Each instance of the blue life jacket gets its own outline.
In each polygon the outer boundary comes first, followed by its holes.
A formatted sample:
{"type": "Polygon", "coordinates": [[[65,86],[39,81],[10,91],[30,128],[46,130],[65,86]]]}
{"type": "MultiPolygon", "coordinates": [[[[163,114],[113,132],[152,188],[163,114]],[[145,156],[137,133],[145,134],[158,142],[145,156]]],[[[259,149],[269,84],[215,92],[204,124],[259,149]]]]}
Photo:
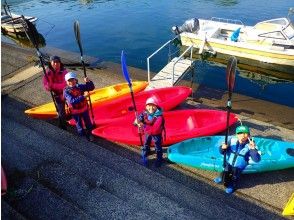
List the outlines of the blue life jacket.
{"type": "Polygon", "coordinates": [[[237,138],[232,138],[230,142],[230,147],[227,153],[227,164],[228,162],[231,166],[236,167],[243,170],[248,164],[249,158],[249,152],[250,150],[248,144],[249,144],[248,141],[243,144],[241,144],[239,143],[237,138]]]}

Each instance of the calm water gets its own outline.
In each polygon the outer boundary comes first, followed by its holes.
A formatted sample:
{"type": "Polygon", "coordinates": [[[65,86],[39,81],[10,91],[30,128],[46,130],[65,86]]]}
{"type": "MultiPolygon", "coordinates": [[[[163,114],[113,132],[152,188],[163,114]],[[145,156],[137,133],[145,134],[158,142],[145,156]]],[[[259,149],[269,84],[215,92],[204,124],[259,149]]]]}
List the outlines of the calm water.
{"type": "MultiPolygon", "coordinates": [[[[219,17],[242,20],[246,25],[254,25],[257,21],[286,16],[289,8],[294,6],[293,1],[279,0],[248,0],[244,1],[238,0],[171,0],[149,1],[112,0],[107,1],[103,0],[68,0],[58,1],[46,0],[40,1],[34,0],[30,1],[24,0],[7,0],[12,12],[38,17],[37,29],[44,37],[47,45],[71,51],[79,52],[75,39],[73,29],[73,23],[77,19],[80,23],[82,42],[85,54],[98,57],[104,60],[119,63],[121,50],[126,52],[128,65],[140,68],[146,69],[146,58],[156,50],[164,43],[174,37],[170,30],[173,25],[180,25],[186,20],[193,17],[204,18],[219,17]]],[[[289,106],[294,107],[294,98],[288,95],[294,93],[294,83],[250,73],[237,71],[235,92],[289,106]]],[[[196,82],[212,87],[226,89],[225,78],[225,68],[200,62],[196,64],[197,71],[196,82]]],[[[166,54],[159,54],[152,61],[151,71],[157,71],[163,67],[167,59],[166,54]]]]}

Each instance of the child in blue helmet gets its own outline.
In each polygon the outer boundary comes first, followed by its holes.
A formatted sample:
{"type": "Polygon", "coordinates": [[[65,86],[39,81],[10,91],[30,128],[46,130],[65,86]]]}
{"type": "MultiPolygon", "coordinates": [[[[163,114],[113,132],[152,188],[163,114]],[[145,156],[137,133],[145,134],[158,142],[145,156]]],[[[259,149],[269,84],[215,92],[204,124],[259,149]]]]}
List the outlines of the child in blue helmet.
{"type": "Polygon", "coordinates": [[[72,72],[70,72],[65,75],[65,80],[67,84],[67,86],[64,90],[64,96],[69,107],[69,110],[76,123],[76,127],[78,132],[80,136],[86,135],[86,136],[89,141],[93,141],[93,137],[91,133],[93,126],[89,115],[89,111],[88,107],[87,98],[89,95],[88,91],[92,91],[95,87],[92,81],[89,80],[88,77],[85,77],[84,80],[87,84],[78,84],[78,80],[76,74],[72,72]],[[83,126],[83,121],[86,128],[86,131],[84,131],[83,126]]]}
{"type": "Polygon", "coordinates": [[[260,162],[260,155],[257,150],[253,139],[250,139],[250,132],[247,126],[242,125],[236,128],[236,137],[232,137],[228,142],[228,145],[224,144],[220,145],[220,154],[224,154],[226,150],[226,164],[224,170],[220,176],[214,179],[214,182],[219,183],[224,183],[226,193],[230,194],[233,193],[236,188],[239,179],[242,172],[246,167],[250,158],[255,162],[260,162]]]}
{"type": "Polygon", "coordinates": [[[148,160],[147,158],[150,151],[150,149],[151,141],[153,140],[155,145],[155,149],[157,156],[157,158],[155,164],[156,167],[160,167],[162,162],[162,157],[163,153],[162,148],[162,133],[164,129],[164,119],[162,114],[162,110],[159,106],[157,99],[155,97],[151,97],[146,100],[146,108],[144,112],[139,115],[138,120],[136,119],[135,123],[141,128],[143,127],[145,136],[145,139],[144,144],[142,148],[142,157],[143,165],[146,166],[148,165],[148,160]]]}

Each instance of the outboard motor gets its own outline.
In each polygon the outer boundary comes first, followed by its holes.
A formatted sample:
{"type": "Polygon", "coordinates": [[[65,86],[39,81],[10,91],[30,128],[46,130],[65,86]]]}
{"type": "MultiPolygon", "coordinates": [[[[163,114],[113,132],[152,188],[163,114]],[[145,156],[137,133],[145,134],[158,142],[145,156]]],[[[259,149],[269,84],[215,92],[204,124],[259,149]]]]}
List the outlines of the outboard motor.
{"type": "Polygon", "coordinates": [[[193,32],[197,33],[200,28],[199,20],[197,18],[193,18],[193,19],[186,20],[183,25],[179,26],[180,27],[176,26],[173,26],[172,28],[172,32],[176,34],[177,35],[178,35],[183,32],[189,32],[193,33],[193,32]]]}

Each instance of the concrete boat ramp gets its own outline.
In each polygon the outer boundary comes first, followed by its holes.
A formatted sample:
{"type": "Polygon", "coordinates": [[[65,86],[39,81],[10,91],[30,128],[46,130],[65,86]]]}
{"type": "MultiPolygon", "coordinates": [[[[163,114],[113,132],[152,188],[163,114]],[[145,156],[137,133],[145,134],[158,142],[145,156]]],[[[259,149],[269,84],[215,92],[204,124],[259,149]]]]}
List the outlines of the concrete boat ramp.
{"type": "MultiPolygon", "coordinates": [[[[43,91],[41,84],[41,68],[38,73],[12,85],[2,93],[1,163],[6,172],[9,186],[7,194],[1,198],[1,219],[237,219],[284,219],[281,213],[288,200],[293,192],[294,178],[294,169],[244,176],[238,190],[232,195],[226,195],[222,187],[211,182],[216,173],[198,170],[173,164],[165,161],[162,167],[156,169],[151,161],[151,167],[146,168],[140,165],[140,149],[115,143],[96,137],[93,143],[77,136],[75,128],[69,127],[67,131],[61,130],[56,125],[58,120],[43,121],[30,118],[23,113],[25,109],[50,101],[50,95],[43,91]]],[[[273,109],[283,109],[284,114],[279,116],[275,114],[260,110],[258,115],[252,114],[241,103],[249,97],[234,95],[235,109],[244,122],[250,126],[254,135],[259,135],[294,141],[293,120],[293,109],[275,105],[273,109]],[[257,118],[261,116],[269,116],[262,121],[257,118]]],[[[34,50],[25,50],[2,43],[2,83],[22,71],[34,65],[32,61],[21,62],[21,57],[27,57],[34,56],[34,50]],[[16,60],[13,64],[22,68],[12,68],[8,60],[4,58],[8,54],[16,60]]],[[[121,74],[120,65],[103,62],[99,68],[89,69],[87,73],[94,81],[97,88],[102,87],[124,81],[121,74]]],[[[209,88],[203,88],[199,86],[197,90],[198,97],[189,100],[178,108],[219,108],[224,105],[225,95],[221,98],[208,96],[208,94],[220,94],[219,91],[212,93],[209,88]]],[[[147,80],[145,71],[129,68],[132,78],[138,80],[147,80]]],[[[74,70],[82,75],[82,68],[78,67],[74,70]]],[[[260,106],[265,104],[256,100],[260,106]]]]}

